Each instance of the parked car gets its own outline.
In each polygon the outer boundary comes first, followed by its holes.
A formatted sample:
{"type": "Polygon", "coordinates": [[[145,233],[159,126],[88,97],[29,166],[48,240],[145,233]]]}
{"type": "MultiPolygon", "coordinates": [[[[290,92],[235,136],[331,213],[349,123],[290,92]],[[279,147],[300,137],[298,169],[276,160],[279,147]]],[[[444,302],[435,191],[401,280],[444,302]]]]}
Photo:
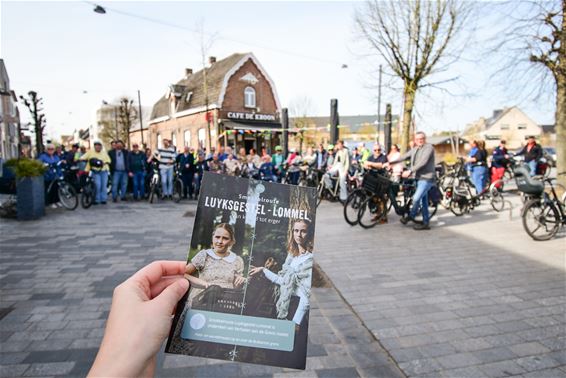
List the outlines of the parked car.
{"type": "Polygon", "coordinates": [[[543,147],[543,155],[547,160],[550,165],[550,166],[555,167],[556,165],[556,149],[553,147],[543,147]]]}

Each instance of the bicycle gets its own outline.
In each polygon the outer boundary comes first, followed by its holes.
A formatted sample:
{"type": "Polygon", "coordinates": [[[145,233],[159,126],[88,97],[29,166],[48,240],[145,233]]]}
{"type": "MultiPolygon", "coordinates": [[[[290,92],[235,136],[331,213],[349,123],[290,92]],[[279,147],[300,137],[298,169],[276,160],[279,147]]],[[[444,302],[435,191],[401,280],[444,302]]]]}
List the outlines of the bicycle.
{"type": "MultiPolygon", "coordinates": [[[[392,181],[387,177],[383,175],[368,175],[364,180],[364,188],[371,193],[360,206],[358,213],[358,222],[362,228],[372,228],[384,219],[392,205],[396,214],[402,217],[409,213],[413,203],[412,199],[416,190],[416,180],[411,178],[404,178],[398,183],[392,181]],[[401,199],[397,198],[400,191],[401,199]]],[[[429,193],[429,219],[432,219],[437,212],[439,199],[439,193],[431,192],[439,189],[434,185],[429,193]]],[[[412,219],[416,223],[422,223],[421,219],[412,219]]]]}
{"type": "Polygon", "coordinates": [[[339,197],[340,189],[340,183],[339,176],[331,176],[327,173],[325,173],[322,179],[319,183],[317,189],[317,201],[316,206],[318,207],[322,201],[322,199],[326,199],[331,202],[335,202],[338,201],[342,202],[339,197]],[[329,177],[331,181],[331,185],[330,188],[326,182],[325,177],[329,177]]]}
{"type": "Polygon", "coordinates": [[[183,182],[181,178],[182,174],[178,169],[177,167],[174,168],[173,187],[173,191],[172,198],[175,203],[179,203],[183,195],[183,182]]]}
{"type": "Polygon", "coordinates": [[[152,164],[152,173],[150,181],[149,188],[148,203],[154,203],[155,199],[161,197],[161,179],[158,164],[155,160],[152,164]]]}
{"type": "MultiPolygon", "coordinates": [[[[566,224],[566,206],[564,202],[566,195],[559,199],[551,178],[545,178],[541,181],[534,179],[528,175],[524,175],[517,183],[519,190],[531,196],[523,208],[521,214],[523,227],[527,233],[533,240],[540,241],[549,240],[557,234],[560,228],[566,224]],[[545,183],[550,184],[550,193],[545,192],[545,183]]],[[[565,175],[566,172],[562,172],[558,175],[565,175]]]]}
{"type": "Polygon", "coordinates": [[[57,164],[45,164],[46,168],[47,167],[55,173],[57,179],[52,180],[48,186],[46,192],[47,197],[56,189],[61,205],[68,210],[75,210],[78,205],[78,199],[76,191],[71,184],[66,181],[64,177],[64,168],[61,168],[61,172],[60,175],[57,171],[56,166],[62,167],[61,160],[57,164]]]}
{"type": "Polygon", "coordinates": [[[94,180],[92,176],[92,171],[89,171],[84,184],[82,188],[81,201],[81,206],[85,209],[87,209],[93,204],[96,193],[96,186],[94,180]]]}

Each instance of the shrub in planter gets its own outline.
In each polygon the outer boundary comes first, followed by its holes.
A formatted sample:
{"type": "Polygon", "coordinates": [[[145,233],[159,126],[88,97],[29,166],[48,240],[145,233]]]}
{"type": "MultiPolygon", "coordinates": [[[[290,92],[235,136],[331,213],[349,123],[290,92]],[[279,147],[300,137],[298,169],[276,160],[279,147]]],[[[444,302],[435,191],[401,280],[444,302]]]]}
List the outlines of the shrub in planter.
{"type": "Polygon", "coordinates": [[[6,165],[14,171],[16,178],[17,206],[17,216],[18,220],[31,220],[39,218],[45,214],[44,174],[45,168],[42,163],[36,160],[23,158],[25,159],[14,159],[6,161],[6,165]]]}

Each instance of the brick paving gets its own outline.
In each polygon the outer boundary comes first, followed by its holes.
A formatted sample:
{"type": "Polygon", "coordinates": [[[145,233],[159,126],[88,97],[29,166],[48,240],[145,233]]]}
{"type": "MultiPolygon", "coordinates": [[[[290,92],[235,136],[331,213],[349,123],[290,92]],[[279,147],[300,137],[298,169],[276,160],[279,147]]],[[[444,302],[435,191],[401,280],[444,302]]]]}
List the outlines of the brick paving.
{"type": "MultiPolygon", "coordinates": [[[[114,287],[142,266],[156,259],[185,259],[195,211],[195,203],[174,204],[167,202],[151,206],[145,203],[121,203],[72,211],[48,209],[48,216],[39,221],[21,223],[0,219],[0,377],[23,377],[85,376],[93,361],[102,337],[114,287]]],[[[213,377],[246,376],[282,377],[287,376],[332,377],[404,377],[398,366],[333,287],[322,287],[313,290],[307,365],[307,371],[301,371],[173,355],[159,354],[157,376],[167,377],[178,376],[213,377]]],[[[527,351],[538,346],[525,345],[522,350],[527,351]]],[[[326,228],[325,222],[320,222],[318,228],[326,228]]]]}
{"type": "Polygon", "coordinates": [[[564,230],[552,241],[534,242],[522,229],[518,199],[510,197],[514,208],[497,214],[485,205],[461,218],[441,209],[431,231],[415,231],[399,223],[397,216],[391,215],[387,224],[368,230],[347,225],[343,219],[340,205],[323,203],[317,214],[317,261],[343,297],[395,360],[406,375],[412,377],[492,377],[515,376],[532,377],[566,377],[566,238],[564,230]]]}

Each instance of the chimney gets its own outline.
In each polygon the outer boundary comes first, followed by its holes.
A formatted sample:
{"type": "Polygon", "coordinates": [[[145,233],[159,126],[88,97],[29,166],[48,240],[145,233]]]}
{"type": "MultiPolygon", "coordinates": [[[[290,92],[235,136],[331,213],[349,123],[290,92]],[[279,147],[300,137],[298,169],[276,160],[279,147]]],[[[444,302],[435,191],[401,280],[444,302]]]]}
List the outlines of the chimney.
{"type": "Polygon", "coordinates": [[[212,56],[210,56],[209,59],[209,64],[212,66],[215,62],[216,64],[216,57],[212,56]]]}
{"type": "Polygon", "coordinates": [[[496,119],[503,111],[502,109],[495,109],[493,112],[493,114],[492,119],[496,119]]]}
{"type": "Polygon", "coordinates": [[[193,69],[191,68],[185,68],[185,78],[187,78],[193,74],[193,69]]]}

